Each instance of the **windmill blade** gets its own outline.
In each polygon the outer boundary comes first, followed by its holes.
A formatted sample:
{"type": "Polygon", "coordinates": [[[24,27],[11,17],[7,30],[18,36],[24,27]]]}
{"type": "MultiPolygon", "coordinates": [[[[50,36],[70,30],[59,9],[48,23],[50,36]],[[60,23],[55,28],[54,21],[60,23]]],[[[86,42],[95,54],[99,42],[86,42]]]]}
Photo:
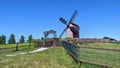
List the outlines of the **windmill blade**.
{"type": "Polygon", "coordinates": [[[67,28],[66,27],[60,35],[59,38],[61,38],[64,33],[65,32],[67,28]]]}
{"type": "Polygon", "coordinates": [[[78,12],[79,11],[75,10],[70,20],[70,22],[72,22],[78,13],[78,12]]]}
{"type": "Polygon", "coordinates": [[[67,27],[70,25],[78,13],[78,11],[76,9],[72,16],[68,24],[67,23],[67,27]]]}
{"type": "MultiPolygon", "coordinates": [[[[65,22],[68,22],[61,17],[59,20],[64,23],[67,25],[66,27],[60,35],[59,38],[61,38],[64,33],[65,32],[68,27],[69,29],[69,26],[72,22],[76,16],[78,12],[76,9],[72,16],[68,24],[65,22]],[[62,20],[60,20],[60,19],[61,19],[62,20]]],[[[73,32],[74,31],[75,32],[73,28],[71,28],[73,32]]]]}
{"type": "Polygon", "coordinates": [[[59,18],[61,19],[59,19],[62,23],[67,25],[67,21],[61,17],[59,18]]]}

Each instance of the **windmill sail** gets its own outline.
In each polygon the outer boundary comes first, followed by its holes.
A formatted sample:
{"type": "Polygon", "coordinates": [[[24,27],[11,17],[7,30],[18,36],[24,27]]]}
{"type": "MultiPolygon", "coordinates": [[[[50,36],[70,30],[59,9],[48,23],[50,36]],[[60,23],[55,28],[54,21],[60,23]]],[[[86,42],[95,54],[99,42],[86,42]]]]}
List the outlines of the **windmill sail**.
{"type": "MultiPolygon", "coordinates": [[[[67,26],[66,27],[62,32],[59,37],[60,39],[64,33],[65,32],[67,28],[71,28],[70,29],[75,35],[78,35],[78,31],[77,31],[72,27],[70,27],[71,22],[72,23],[76,16],[78,12],[77,11],[76,9],[69,21],[68,24],[67,23],[67,21],[61,17],[59,20],[63,23],[67,25],[67,26]]],[[[76,37],[77,37],[78,36],[76,36],[76,37]]]]}

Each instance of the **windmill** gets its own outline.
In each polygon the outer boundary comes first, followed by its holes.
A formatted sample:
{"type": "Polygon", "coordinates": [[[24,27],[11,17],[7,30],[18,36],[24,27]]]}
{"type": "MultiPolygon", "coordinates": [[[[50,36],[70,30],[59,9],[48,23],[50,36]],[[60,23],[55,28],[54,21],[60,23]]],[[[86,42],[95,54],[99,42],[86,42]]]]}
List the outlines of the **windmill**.
{"type": "Polygon", "coordinates": [[[60,35],[59,37],[60,39],[66,30],[66,35],[69,35],[66,37],[75,38],[79,38],[79,26],[74,23],[73,22],[73,21],[75,18],[78,12],[76,9],[75,11],[70,19],[68,23],[67,22],[66,20],[61,17],[60,18],[59,20],[64,24],[66,25],[66,27],[60,35]]]}

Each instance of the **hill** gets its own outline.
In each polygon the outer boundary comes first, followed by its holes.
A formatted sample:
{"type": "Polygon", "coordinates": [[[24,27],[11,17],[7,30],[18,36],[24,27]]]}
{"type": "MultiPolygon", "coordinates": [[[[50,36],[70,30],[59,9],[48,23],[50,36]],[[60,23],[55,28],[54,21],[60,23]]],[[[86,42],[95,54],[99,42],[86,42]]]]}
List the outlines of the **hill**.
{"type": "Polygon", "coordinates": [[[64,49],[63,47],[53,47],[55,48],[51,48],[47,50],[36,53],[23,55],[19,55],[10,57],[0,57],[0,68],[78,68],[78,65],[73,62],[73,60],[67,53],[64,49]]]}

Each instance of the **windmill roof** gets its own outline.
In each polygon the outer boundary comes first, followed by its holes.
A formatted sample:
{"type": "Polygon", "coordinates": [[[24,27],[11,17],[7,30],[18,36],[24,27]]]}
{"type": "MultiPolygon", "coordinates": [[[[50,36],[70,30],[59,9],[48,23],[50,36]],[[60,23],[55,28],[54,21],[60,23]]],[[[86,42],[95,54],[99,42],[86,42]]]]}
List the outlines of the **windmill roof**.
{"type": "Polygon", "coordinates": [[[73,25],[79,27],[77,24],[73,23],[70,23],[73,25]]]}

